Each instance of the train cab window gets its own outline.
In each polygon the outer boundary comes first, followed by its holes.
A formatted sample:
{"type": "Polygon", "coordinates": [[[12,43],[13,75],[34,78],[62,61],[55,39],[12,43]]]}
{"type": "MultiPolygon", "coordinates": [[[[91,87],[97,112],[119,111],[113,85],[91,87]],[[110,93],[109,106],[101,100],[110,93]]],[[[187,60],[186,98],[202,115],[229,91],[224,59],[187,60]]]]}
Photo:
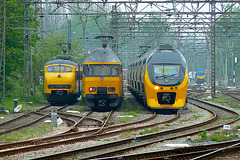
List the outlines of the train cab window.
{"type": "Polygon", "coordinates": [[[115,76],[119,75],[119,65],[112,65],[112,75],[115,76]]]}
{"type": "Polygon", "coordinates": [[[180,69],[180,65],[153,65],[154,69],[154,74],[156,78],[162,77],[166,78],[167,77],[179,77],[180,69]]]}
{"type": "Polygon", "coordinates": [[[95,65],[84,65],[84,76],[91,76],[89,77],[96,76],[106,76],[104,77],[108,76],[112,77],[113,76],[119,76],[120,73],[121,75],[120,69],[120,65],[110,64],[95,64],[97,65],[93,64],[95,65]]]}
{"type": "Polygon", "coordinates": [[[72,67],[66,66],[66,72],[72,72],[72,67]]]}
{"type": "Polygon", "coordinates": [[[61,65],[57,65],[56,67],[55,65],[55,72],[64,72],[65,70],[65,66],[61,65]]]}
{"type": "Polygon", "coordinates": [[[49,66],[48,68],[48,72],[54,72],[54,66],[49,66]]]}
{"type": "Polygon", "coordinates": [[[94,68],[94,75],[99,76],[106,76],[110,75],[110,67],[111,66],[107,65],[101,64],[103,65],[95,65],[94,68]]]}
{"type": "Polygon", "coordinates": [[[83,71],[85,76],[92,76],[93,75],[93,71],[92,67],[94,66],[87,64],[89,65],[84,65],[83,67],[83,71]]]}

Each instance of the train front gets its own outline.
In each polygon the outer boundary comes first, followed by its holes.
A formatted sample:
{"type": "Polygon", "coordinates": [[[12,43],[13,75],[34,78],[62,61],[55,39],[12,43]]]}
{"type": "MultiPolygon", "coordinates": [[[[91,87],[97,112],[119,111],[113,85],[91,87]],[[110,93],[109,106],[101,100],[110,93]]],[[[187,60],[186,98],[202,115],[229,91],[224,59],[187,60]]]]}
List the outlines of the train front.
{"type": "Polygon", "coordinates": [[[108,48],[98,48],[91,52],[85,60],[83,66],[83,93],[84,103],[91,108],[114,108],[118,106],[122,99],[122,64],[120,60],[112,50],[108,48]]]}
{"type": "Polygon", "coordinates": [[[151,56],[148,60],[147,64],[147,68],[145,76],[145,88],[147,104],[150,108],[155,109],[172,109],[177,110],[184,106],[185,106],[186,100],[187,91],[188,83],[188,75],[185,58],[183,57],[181,53],[175,50],[155,50],[151,56]]]}
{"type": "Polygon", "coordinates": [[[196,75],[197,79],[196,77],[196,83],[199,84],[204,84],[202,83],[206,82],[206,69],[204,68],[198,68],[196,71],[196,75]]]}
{"type": "Polygon", "coordinates": [[[47,97],[48,102],[55,103],[64,103],[75,102],[80,94],[79,91],[79,84],[77,79],[79,79],[76,74],[76,71],[78,71],[78,65],[70,61],[64,60],[52,60],[54,61],[50,61],[45,64],[44,73],[44,92],[47,97]]]}

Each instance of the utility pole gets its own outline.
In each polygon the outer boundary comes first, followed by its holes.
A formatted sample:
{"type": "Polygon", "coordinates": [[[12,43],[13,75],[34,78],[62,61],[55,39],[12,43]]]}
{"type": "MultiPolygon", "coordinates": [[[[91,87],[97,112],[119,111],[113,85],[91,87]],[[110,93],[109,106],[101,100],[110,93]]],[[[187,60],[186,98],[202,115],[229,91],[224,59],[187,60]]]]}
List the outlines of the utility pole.
{"type": "Polygon", "coordinates": [[[30,0],[25,0],[24,18],[24,51],[24,100],[25,102],[29,102],[29,92],[30,72],[29,74],[30,70],[30,31],[27,29],[30,28],[30,13],[29,15],[30,9],[30,0]]]}
{"type": "Polygon", "coordinates": [[[113,50],[117,55],[118,53],[118,21],[117,6],[115,5],[113,6],[112,7],[112,11],[111,26],[111,34],[114,38],[112,41],[112,42],[111,46],[113,50]]]}
{"type": "Polygon", "coordinates": [[[216,19],[215,6],[216,4],[215,0],[212,0],[211,5],[211,96],[214,97],[215,95],[215,45],[216,29],[216,19]]]}
{"type": "Polygon", "coordinates": [[[0,111],[4,111],[5,109],[5,29],[6,11],[5,0],[1,0],[0,3],[0,111]]]}
{"type": "Polygon", "coordinates": [[[68,20],[68,50],[70,58],[72,56],[71,43],[72,45],[71,36],[71,20],[68,20]]]}

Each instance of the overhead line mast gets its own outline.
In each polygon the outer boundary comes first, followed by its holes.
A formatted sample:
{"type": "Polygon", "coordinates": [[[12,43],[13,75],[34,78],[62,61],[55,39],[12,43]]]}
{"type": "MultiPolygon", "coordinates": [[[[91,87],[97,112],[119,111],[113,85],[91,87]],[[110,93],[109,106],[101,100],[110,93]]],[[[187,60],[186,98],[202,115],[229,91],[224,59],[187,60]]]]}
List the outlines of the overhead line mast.
{"type": "Polygon", "coordinates": [[[30,0],[25,0],[24,17],[24,50],[24,100],[25,102],[29,102],[30,84],[30,34],[31,34],[28,28],[30,28],[30,0]]]}
{"type": "Polygon", "coordinates": [[[5,109],[5,45],[6,35],[5,31],[6,19],[6,10],[5,6],[6,4],[5,0],[1,0],[0,3],[0,111],[4,111],[5,109]]]}

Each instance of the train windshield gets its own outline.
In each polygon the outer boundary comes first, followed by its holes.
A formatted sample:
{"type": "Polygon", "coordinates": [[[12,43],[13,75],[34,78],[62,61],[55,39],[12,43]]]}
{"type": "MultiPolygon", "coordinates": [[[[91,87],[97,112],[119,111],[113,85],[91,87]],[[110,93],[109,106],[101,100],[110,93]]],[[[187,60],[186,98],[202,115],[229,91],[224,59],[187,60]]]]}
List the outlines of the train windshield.
{"type": "Polygon", "coordinates": [[[204,69],[200,69],[198,70],[197,71],[197,75],[202,76],[206,75],[206,73],[204,69]]]}
{"type": "Polygon", "coordinates": [[[180,69],[180,65],[154,65],[154,74],[156,78],[161,77],[179,77],[180,69]]]}
{"type": "Polygon", "coordinates": [[[93,65],[84,65],[84,75],[87,76],[96,76],[102,77],[111,76],[109,77],[115,76],[119,76],[119,71],[120,65],[108,64],[95,64],[93,65]]]}
{"type": "Polygon", "coordinates": [[[54,66],[49,66],[48,68],[48,72],[71,72],[72,71],[72,67],[63,65],[58,65],[54,66]]]}

